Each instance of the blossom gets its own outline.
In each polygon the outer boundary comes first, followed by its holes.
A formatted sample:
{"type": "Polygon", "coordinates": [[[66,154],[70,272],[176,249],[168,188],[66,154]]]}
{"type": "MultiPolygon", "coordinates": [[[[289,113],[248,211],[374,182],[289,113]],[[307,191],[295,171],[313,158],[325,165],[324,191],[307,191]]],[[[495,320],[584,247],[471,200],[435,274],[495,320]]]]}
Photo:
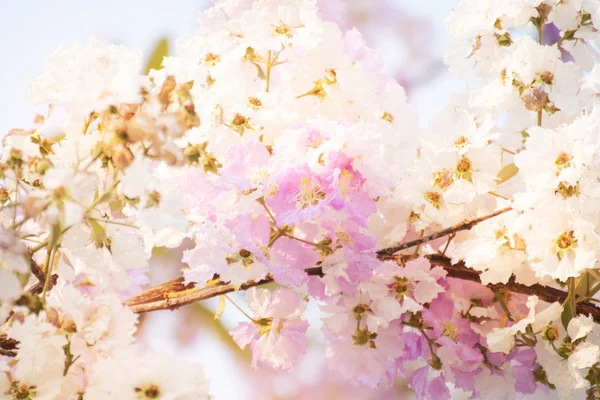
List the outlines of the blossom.
{"type": "Polygon", "coordinates": [[[93,399],[117,398],[128,399],[152,399],[156,398],[175,399],[210,399],[208,386],[201,367],[195,364],[156,354],[136,354],[135,350],[127,350],[110,358],[102,360],[96,364],[91,374],[89,386],[86,392],[86,397],[93,399]]]}
{"type": "Polygon", "coordinates": [[[109,105],[119,103],[131,103],[139,100],[141,84],[144,82],[139,72],[141,68],[141,53],[121,46],[110,45],[94,38],[90,40],[86,48],[80,44],[69,47],[61,47],[47,59],[47,70],[33,80],[30,96],[34,102],[55,104],[65,107],[74,117],[85,118],[93,111],[102,109],[109,105]]]}
{"type": "Polygon", "coordinates": [[[15,272],[23,274],[27,273],[29,269],[25,255],[25,249],[22,243],[18,239],[14,233],[0,226],[0,271],[1,281],[0,292],[0,300],[8,300],[18,298],[21,292],[21,283],[15,274],[15,272]]]}
{"type": "MultiPolygon", "coordinates": [[[[342,28],[344,4],[309,0],[219,0],[200,16],[200,32],[177,41],[175,52],[147,76],[140,75],[140,52],[91,39],[90,45],[61,48],[48,59],[47,70],[32,81],[32,100],[51,105],[47,116],[36,116],[32,130],[14,129],[3,139],[0,160],[0,313],[2,346],[0,393],[11,398],[146,398],[209,399],[203,371],[196,365],[142,351],[136,338],[137,312],[174,307],[234,290],[245,290],[249,312],[230,334],[239,347],[252,349],[252,364],[279,373],[293,371],[308,347],[309,320],[321,318],[326,364],[350,383],[381,391],[394,385],[397,375],[407,378],[417,398],[507,398],[541,394],[555,386],[560,396],[600,394],[600,341],[591,311],[598,287],[595,270],[599,259],[600,135],[600,70],[594,67],[600,18],[597,0],[461,0],[452,12],[446,25],[459,39],[445,57],[451,72],[467,77],[466,85],[422,131],[403,88],[384,73],[380,55],[368,47],[359,30],[342,28]],[[159,247],[179,247],[184,265],[181,277],[136,294],[155,272],[157,262],[147,262],[159,247]],[[305,313],[309,301],[319,302],[314,312],[305,313]]],[[[378,13],[395,15],[389,5],[377,4],[378,13]]]]}
{"type": "Polygon", "coordinates": [[[305,307],[300,296],[292,290],[284,289],[278,289],[272,293],[266,289],[251,288],[245,295],[249,306],[254,312],[254,319],[250,322],[241,322],[232,333],[233,338],[242,349],[250,344],[253,355],[253,366],[257,367],[258,363],[264,364],[274,369],[290,369],[298,358],[303,354],[307,339],[305,335],[309,324],[301,318],[305,307]]]}
{"type": "Polygon", "coordinates": [[[529,314],[524,318],[520,320],[512,326],[504,328],[494,328],[487,337],[487,343],[491,351],[508,353],[513,348],[515,341],[514,336],[518,333],[524,333],[527,327],[531,324],[531,328],[535,333],[558,318],[562,309],[559,303],[554,303],[544,310],[536,314],[536,308],[538,301],[538,296],[530,296],[527,301],[527,306],[529,309],[529,314]]]}

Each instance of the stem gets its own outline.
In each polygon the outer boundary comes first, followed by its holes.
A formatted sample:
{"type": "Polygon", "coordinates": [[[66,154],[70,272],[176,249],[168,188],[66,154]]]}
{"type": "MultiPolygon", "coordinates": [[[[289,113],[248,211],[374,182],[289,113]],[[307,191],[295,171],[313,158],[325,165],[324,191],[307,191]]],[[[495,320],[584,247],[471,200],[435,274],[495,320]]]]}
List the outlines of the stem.
{"type": "Polygon", "coordinates": [[[569,307],[571,308],[572,314],[573,315],[575,316],[577,314],[577,310],[576,305],[577,304],[576,295],[577,288],[575,278],[569,278],[569,307]]]}
{"type": "MultiPolygon", "coordinates": [[[[273,278],[269,275],[264,279],[258,282],[250,281],[238,286],[220,282],[217,286],[204,289],[198,292],[172,299],[164,295],[170,292],[178,292],[189,289],[189,285],[183,285],[183,277],[160,284],[124,301],[134,312],[141,313],[157,310],[168,309],[175,309],[182,306],[228,293],[274,282],[273,278]]],[[[513,275],[506,284],[487,284],[488,288],[494,291],[508,291],[525,295],[536,295],[543,301],[551,303],[558,302],[563,303],[569,297],[568,293],[555,288],[536,284],[529,286],[517,282],[513,275]]],[[[399,246],[383,249],[377,252],[377,257],[381,260],[388,260],[395,259],[394,254],[398,251],[464,230],[468,230],[477,224],[498,215],[511,210],[511,208],[506,208],[495,212],[489,215],[461,223],[414,241],[408,242],[399,246]]],[[[425,255],[430,261],[432,266],[440,266],[447,272],[447,278],[461,279],[481,283],[480,272],[467,267],[463,262],[453,263],[446,255],[425,255]]],[[[591,302],[581,300],[570,305],[580,314],[590,314],[596,322],[600,322],[600,309],[591,302]]],[[[304,269],[308,276],[324,276],[322,268],[318,265],[304,269]]]]}
{"type": "Polygon", "coordinates": [[[277,60],[284,49],[286,47],[282,47],[275,55],[271,60],[271,50],[268,51],[268,56],[266,66],[266,87],[265,92],[269,93],[270,83],[271,69],[276,65],[278,65],[277,60]]]}
{"type": "Polygon", "coordinates": [[[46,294],[49,287],[50,282],[52,274],[54,259],[54,255],[55,253],[54,248],[50,248],[47,253],[46,260],[46,265],[45,278],[44,285],[42,291],[42,299],[45,300],[46,294]]]}
{"type": "MultiPolygon", "coordinates": [[[[169,309],[173,310],[182,306],[239,290],[246,290],[252,287],[264,285],[275,281],[270,275],[258,282],[252,281],[247,282],[238,287],[234,285],[222,283],[215,287],[208,288],[196,293],[174,299],[164,299],[163,294],[169,290],[184,290],[189,287],[183,285],[183,277],[149,289],[125,301],[124,304],[129,306],[134,312],[141,313],[158,310],[169,309]]],[[[513,275],[506,284],[487,284],[488,289],[495,291],[502,290],[525,295],[536,295],[543,301],[550,303],[557,302],[563,303],[568,298],[568,293],[554,288],[537,284],[529,286],[516,282],[513,275]]],[[[481,283],[480,272],[467,267],[463,262],[453,264],[448,257],[436,255],[425,256],[430,260],[432,266],[439,266],[445,269],[448,278],[466,280],[481,283]]],[[[596,322],[600,322],[600,309],[590,302],[580,302],[576,304],[577,314],[590,314],[596,322]]],[[[322,267],[312,267],[304,270],[310,276],[323,276],[322,267]]]]}
{"type": "Polygon", "coordinates": [[[140,228],[134,225],[129,224],[129,223],[114,221],[97,218],[87,216],[86,218],[90,220],[92,220],[108,224],[110,224],[122,226],[134,229],[140,229],[140,228]]]}
{"type": "Polygon", "coordinates": [[[451,234],[446,244],[442,253],[442,255],[445,255],[448,248],[450,244],[450,243],[456,235],[457,234],[451,234]]]}
{"type": "Polygon", "coordinates": [[[272,277],[268,276],[259,282],[250,281],[238,286],[230,284],[222,284],[218,286],[206,289],[199,292],[177,298],[158,300],[146,303],[143,302],[144,296],[139,295],[134,298],[126,300],[124,304],[129,306],[134,312],[141,313],[158,310],[167,309],[173,310],[185,305],[222,295],[239,290],[246,290],[252,287],[263,285],[274,281],[272,277]]]}
{"type": "Polygon", "coordinates": [[[306,244],[310,245],[314,247],[318,245],[317,244],[303,239],[301,239],[297,237],[285,234],[282,236],[285,236],[289,238],[306,244]]]}
{"type": "Polygon", "coordinates": [[[491,191],[487,193],[496,197],[501,198],[505,200],[510,200],[510,199],[495,192],[491,191]]]}
{"type": "Polygon", "coordinates": [[[48,245],[48,241],[47,240],[41,243],[37,246],[31,249],[30,252],[33,254],[40,250],[48,245]]]}
{"type": "Polygon", "coordinates": [[[251,317],[239,306],[228,296],[225,294],[224,293],[224,297],[233,305],[245,316],[251,321],[255,323],[257,321],[251,317]]]}
{"type": "MultiPolygon", "coordinates": [[[[542,25],[541,25],[536,26],[536,27],[538,39],[538,44],[542,45],[542,32],[543,28],[542,25]]],[[[541,110],[540,109],[537,113],[537,126],[541,127],[542,125],[542,115],[543,111],[541,110]]]]}
{"type": "Polygon", "coordinates": [[[264,197],[260,197],[262,198],[257,199],[257,201],[266,211],[268,215],[271,219],[274,225],[277,226],[277,224],[275,218],[272,213],[270,209],[268,208],[264,199],[264,197]]]}
{"type": "Polygon", "coordinates": [[[498,210],[488,215],[460,223],[453,226],[415,240],[404,243],[400,245],[382,249],[376,252],[378,257],[381,259],[392,259],[394,254],[398,252],[436,239],[445,236],[447,236],[456,232],[465,230],[469,230],[476,225],[484,221],[512,210],[511,206],[498,210]]]}
{"type": "Polygon", "coordinates": [[[271,69],[271,50],[269,50],[268,53],[268,57],[266,67],[266,87],[265,92],[269,92],[270,81],[271,69]]]}

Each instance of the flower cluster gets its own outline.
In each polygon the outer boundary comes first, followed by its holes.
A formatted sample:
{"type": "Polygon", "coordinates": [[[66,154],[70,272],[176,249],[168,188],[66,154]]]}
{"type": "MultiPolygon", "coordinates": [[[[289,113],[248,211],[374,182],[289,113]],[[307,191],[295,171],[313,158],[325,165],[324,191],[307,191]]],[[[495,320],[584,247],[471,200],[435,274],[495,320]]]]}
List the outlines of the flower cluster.
{"type": "MultiPolygon", "coordinates": [[[[278,372],[292,370],[308,346],[306,302],[316,302],[322,318],[327,364],[351,384],[381,389],[391,387],[399,376],[406,378],[419,399],[506,398],[556,390],[560,396],[600,397],[600,338],[593,320],[600,320],[600,310],[593,305],[600,283],[596,265],[600,257],[600,104],[600,68],[595,66],[600,7],[595,0],[529,1],[462,0],[448,20],[448,29],[462,40],[452,45],[446,57],[451,72],[471,77],[470,88],[454,97],[423,133],[400,85],[382,73],[377,54],[367,47],[357,30],[342,32],[316,0],[218,1],[200,16],[201,32],[178,41],[176,52],[146,76],[140,74],[140,53],[94,40],[86,47],[61,48],[49,59],[47,71],[33,80],[32,100],[51,105],[48,116],[37,116],[34,130],[12,130],[4,139],[0,167],[0,327],[0,393],[14,399],[209,398],[207,385],[198,366],[144,352],[136,342],[137,312],[165,309],[236,290],[247,290],[247,320],[230,333],[238,346],[252,349],[252,365],[278,372]],[[186,246],[182,279],[143,292],[153,248],[186,246]],[[542,41],[547,29],[560,30],[560,38],[550,43],[542,41]]],[[[222,315],[227,298],[223,296],[216,316],[222,315]]]]}

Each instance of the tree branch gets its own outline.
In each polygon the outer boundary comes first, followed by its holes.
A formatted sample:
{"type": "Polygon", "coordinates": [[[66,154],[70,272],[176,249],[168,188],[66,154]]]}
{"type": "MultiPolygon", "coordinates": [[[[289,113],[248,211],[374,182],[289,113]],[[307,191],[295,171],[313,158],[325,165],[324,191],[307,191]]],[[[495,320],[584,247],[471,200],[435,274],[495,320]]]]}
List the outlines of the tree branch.
{"type": "MultiPolygon", "coordinates": [[[[235,286],[230,284],[221,284],[215,287],[204,289],[194,293],[174,298],[167,298],[161,297],[174,293],[165,288],[174,287],[175,283],[183,287],[183,278],[179,278],[154,287],[147,291],[124,302],[135,312],[140,313],[166,309],[173,310],[185,305],[204,300],[235,291],[235,286]],[[144,293],[149,293],[148,297],[144,293]]],[[[513,275],[506,284],[490,284],[486,286],[492,290],[506,290],[525,295],[536,295],[543,301],[551,303],[556,301],[563,303],[568,294],[558,289],[537,284],[529,286],[516,282],[513,275]]],[[[439,266],[445,269],[449,278],[465,280],[481,283],[480,272],[467,267],[463,262],[453,264],[448,257],[436,255],[427,256],[433,266],[439,266]]],[[[577,312],[582,314],[591,315],[596,322],[600,323],[600,308],[589,302],[578,302],[577,307],[577,312]]],[[[243,290],[273,282],[270,276],[258,282],[247,282],[238,289],[243,290]]],[[[312,267],[305,269],[308,276],[323,276],[322,267],[312,267]]]]}
{"type": "Polygon", "coordinates": [[[460,231],[469,230],[479,223],[497,216],[512,210],[512,207],[506,207],[484,216],[462,222],[419,239],[414,240],[400,244],[400,245],[378,250],[376,253],[380,259],[391,259],[394,254],[400,251],[432,241],[441,237],[447,236],[460,231]]]}
{"type": "Polygon", "coordinates": [[[274,281],[272,277],[268,276],[266,278],[257,282],[252,281],[244,283],[238,289],[235,285],[222,283],[217,286],[204,289],[185,295],[169,298],[168,295],[172,295],[174,291],[167,291],[169,287],[179,286],[184,287],[190,287],[183,284],[183,278],[176,279],[157,286],[125,301],[124,304],[128,306],[136,313],[142,313],[151,311],[168,309],[173,310],[185,305],[215,297],[238,290],[246,290],[252,287],[263,285],[274,281]],[[162,297],[161,299],[156,299],[157,296],[162,297]]]}
{"type": "MultiPolygon", "coordinates": [[[[217,286],[190,292],[188,295],[184,292],[194,288],[193,284],[184,285],[182,277],[164,283],[149,289],[125,301],[124,304],[129,306],[134,312],[141,313],[158,310],[167,309],[172,310],[182,306],[207,299],[238,290],[243,290],[273,282],[273,278],[267,275],[267,278],[258,282],[249,281],[237,288],[233,285],[220,282],[217,286]]],[[[419,239],[377,251],[377,257],[382,260],[388,260],[395,259],[394,253],[464,230],[469,230],[479,223],[509,211],[512,209],[508,207],[485,216],[460,223],[419,239]]],[[[542,300],[548,302],[564,302],[568,295],[566,292],[550,287],[537,284],[529,286],[516,282],[513,275],[506,284],[491,284],[486,286],[492,290],[505,290],[525,295],[536,295],[542,300]]],[[[481,283],[480,272],[467,267],[464,262],[452,263],[448,257],[441,255],[430,255],[426,257],[430,260],[432,265],[439,266],[445,269],[449,278],[461,279],[481,283]]],[[[576,312],[591,315],[595,321],[600,323],[600,308],[589,302],[578,302],[576,312]]],[[[319,265],[305,269],[307,275],[324,277],[323,269],[319,265]]]]}
{"type": "Polygon", "coordinates": [[[15,357],[17,354],[16,350],[19,343],[15,340],[7,337],[5,333],[0,333],[0,355],[11,357],[15,357]]]}

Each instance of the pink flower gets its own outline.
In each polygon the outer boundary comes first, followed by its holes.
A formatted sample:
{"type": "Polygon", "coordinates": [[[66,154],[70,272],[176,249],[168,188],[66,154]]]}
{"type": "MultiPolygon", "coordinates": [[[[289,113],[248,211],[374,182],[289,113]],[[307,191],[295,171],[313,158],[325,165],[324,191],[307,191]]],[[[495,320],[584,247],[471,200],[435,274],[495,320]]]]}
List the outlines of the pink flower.
{"type": "Polygon", "coordinates": [[[265,190],[267,204],[274,213],[280,226],[284,224],[289,225],[297,225],[306,220],[310,220],[315,218],[319,215],[325,213],[326,207],[333,199],[332,193],[330,192],[331,182],[331,177],[314,173],[306,164],[297,168],[287,170],[276,177],[273,181],[269,181],[265,190]]]}
{"type": "Polygon", "coordinates": [[[270,154],[262,143],[257,140],[254,140],[243,144],[231,146],[228,150],[227,155],[228,162],[220,171],[220,176],[223,181],[228,183],[235,187],[240,191],[244,191],[252,188],[262,183],[262,180],[266,175],[270,154]]]}
{"type": "Polygon", "coordinates": [[[254,311],[253,321],[240,323],[236,329],[231,333],[234,340],[242,349],[250,344],[253,355],[253,367],[257,367],[258,362],[277,370],[289,370],[304,352],[307,340],[306,335],[308,323],[301,318],[305,308],[302,298],[292,290],[281,288],[272,292],[266,289],[258,288],[253,288],[245,292],[249,307],[254,311]]]}
{"type": "Polygon", "coordinates": [[[269,264],[269,271],[276,281],[282,285],[298,287],[308,280],[308,276],[304,270],[309,267],[314,266],[322,257],[314,248],[295,240],[285,237],[280,237],[274,244],[270,251],[271,256],[269,264]]]}

